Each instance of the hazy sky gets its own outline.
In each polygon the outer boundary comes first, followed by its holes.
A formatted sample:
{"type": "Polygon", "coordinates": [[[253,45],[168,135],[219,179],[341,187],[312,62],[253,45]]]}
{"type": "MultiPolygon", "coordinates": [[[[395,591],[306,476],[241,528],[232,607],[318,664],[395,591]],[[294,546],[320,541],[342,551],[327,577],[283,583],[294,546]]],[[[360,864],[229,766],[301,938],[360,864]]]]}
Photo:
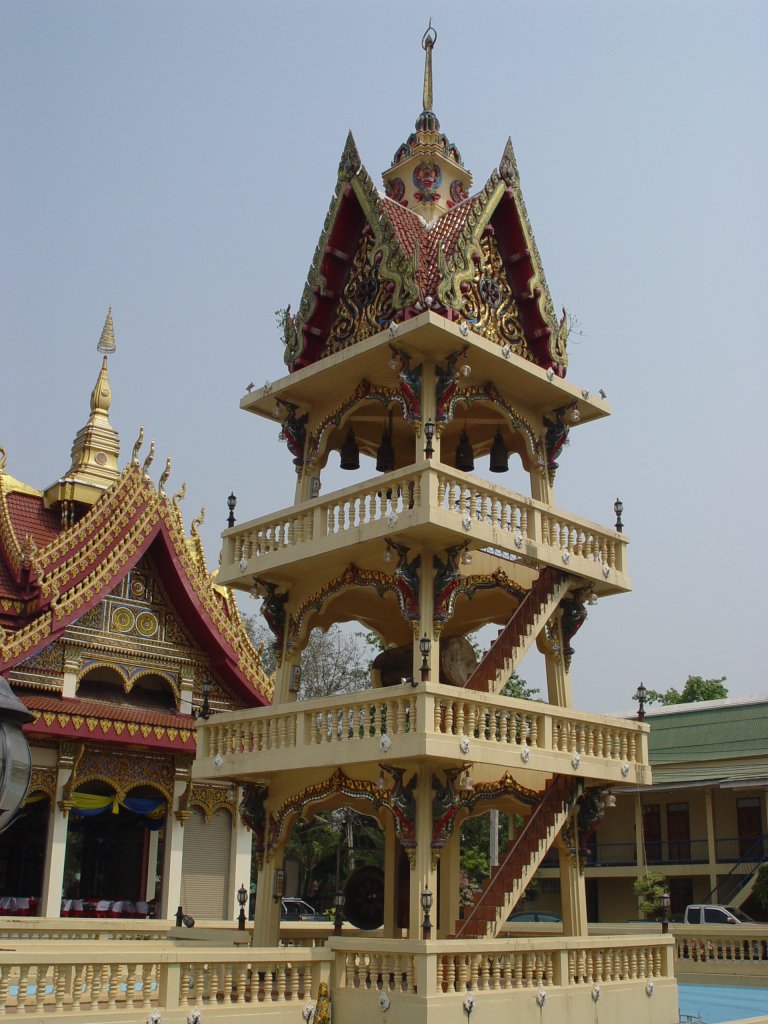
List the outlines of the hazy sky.
{"type": "MultiPolygon", "coordinates": [[[[238,495],[239,520],[291,504],[295,478],[287,449],[277,442],[278,427],[238,411],[245,386],[285,372],[273,311],[298,302],[331,195],[346,131],[352,128],[364,163],[376,182],[420,112],[423,66],[420,40],[430,13],[436,27],[435,110],[481,189],[512,135],[528,210],[556,307],[567,306],[584,330],[570,349],[569,380],[607,393],[615,415],[574,431],[556,482],[556,501],[565,509],[611,525],[616,495],[624,501],[634,593],[599,602],[575,640],[572,674],[577,706],[603,711],[626,710],[638,681],[657,689],[683,685],[687,674],[726,675],[732,697],[768,691],[761,638],[766,574],[765,293],[768,72],[768,4],[755,0],[438,2],[421,11],[412,3],[259,3],[240,0],[5,0],[0,6],[0,214],[2,218],[0,444],[8,449],[8,472],[42,488],[68,469],[71,440],[85,420],[100,360],[95,350],[108,304],[113,304],[118,351],[110,360],[113,418],[126,460],[141,423],[157,443],[156,477],[170,453],[174,486],[187,479],[186,522],[205,504],[208,560],[215,565],[230,489],[238,495]]],[[[539,684],[538,655],[528,655],[520,674],[539,684]]]]}

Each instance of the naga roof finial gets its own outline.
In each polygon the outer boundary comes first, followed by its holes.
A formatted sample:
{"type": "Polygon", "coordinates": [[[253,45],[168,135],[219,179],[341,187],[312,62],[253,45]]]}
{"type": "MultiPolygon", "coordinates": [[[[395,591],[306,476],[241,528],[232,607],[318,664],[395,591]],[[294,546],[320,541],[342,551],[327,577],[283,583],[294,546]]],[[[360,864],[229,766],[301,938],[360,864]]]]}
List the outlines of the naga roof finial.
{"type": "Polygon", "coordinates": [[[423,35],[421,43],[422,47],[425,51],[425,64],[423,94],[423,111],[432,111],[433,105],[432,51],[436,42],[437,36],[436,30],[432,26],[432,22],[430,17],[428,28],[423,35]]]}

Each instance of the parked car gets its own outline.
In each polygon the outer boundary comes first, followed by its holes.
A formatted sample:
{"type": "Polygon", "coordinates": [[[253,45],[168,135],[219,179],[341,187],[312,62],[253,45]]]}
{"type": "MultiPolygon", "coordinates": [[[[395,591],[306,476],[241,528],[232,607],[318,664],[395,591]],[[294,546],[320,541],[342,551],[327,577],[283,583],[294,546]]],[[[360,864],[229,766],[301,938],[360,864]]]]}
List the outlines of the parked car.
{"type": "Polygon", "coordinates": [[[562,923],[562,917],[555,913],[540,911],[520,911],[511,913],[507,920],[509,922],[526,922],[549,923],[551,924],[562,923]]]}
{"type": "Polygon", "coordinates": [[[721,905],[696,905],[687,905],[682,923],[694,925],[706,924],[717,925],[730,924],[734,925],[743,924],[752,924],[757,923],[750,916],[738,908],[721,905]]]}
{"type": "Polygon", "coordinates": [[[330,921],[329,915],[320,913],[313,907],[303,899],[294,897],[283,897],[281,905],[281,921],[330,921]]]}

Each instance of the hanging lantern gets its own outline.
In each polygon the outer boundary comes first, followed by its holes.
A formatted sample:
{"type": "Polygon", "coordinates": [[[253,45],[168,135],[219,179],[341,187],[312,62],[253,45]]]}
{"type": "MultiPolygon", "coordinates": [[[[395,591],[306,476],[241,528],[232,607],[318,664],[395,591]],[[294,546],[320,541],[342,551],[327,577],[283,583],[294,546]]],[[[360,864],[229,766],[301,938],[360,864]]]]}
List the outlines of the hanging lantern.
{"type": "Polygon", "coordinates": [[[359,448],[355,438],[353,429],[350,427],[340,453],[340,468],[343,470],[354,470],[359,469],[360,464],[359,459],[359,448]]]}
{"type": "Polygon", "coordinates": [[[474,456],[473,449],[470,443],[466,429],[463,429],[461,434],[460,441],[456,451],[455,462],[456,469],[465,472],[472,472],[474,469],[474,456]]]}
{"type": "Polygon", "coordinates": [[[490,463],[489,468],[491,472],[499,473],[508,471],[509,453],[504,443],[502,436],[501,431],[497,430],[490,452],[490,463]]]}

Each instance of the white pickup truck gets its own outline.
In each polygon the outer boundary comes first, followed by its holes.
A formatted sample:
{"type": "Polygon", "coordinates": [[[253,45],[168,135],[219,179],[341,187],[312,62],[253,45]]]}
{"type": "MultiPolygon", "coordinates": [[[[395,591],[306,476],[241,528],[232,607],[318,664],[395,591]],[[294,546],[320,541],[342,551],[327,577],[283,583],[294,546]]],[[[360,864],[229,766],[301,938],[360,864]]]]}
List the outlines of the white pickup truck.
{"type": "Polygon", "coordinates": [[[693,925],[710,924],[708,925],[739,924],[752,924],[756,922],[751,917],[738,908],[721,905],[705,905],[695,904],[686,906],[683,923],[693,925]]]}

